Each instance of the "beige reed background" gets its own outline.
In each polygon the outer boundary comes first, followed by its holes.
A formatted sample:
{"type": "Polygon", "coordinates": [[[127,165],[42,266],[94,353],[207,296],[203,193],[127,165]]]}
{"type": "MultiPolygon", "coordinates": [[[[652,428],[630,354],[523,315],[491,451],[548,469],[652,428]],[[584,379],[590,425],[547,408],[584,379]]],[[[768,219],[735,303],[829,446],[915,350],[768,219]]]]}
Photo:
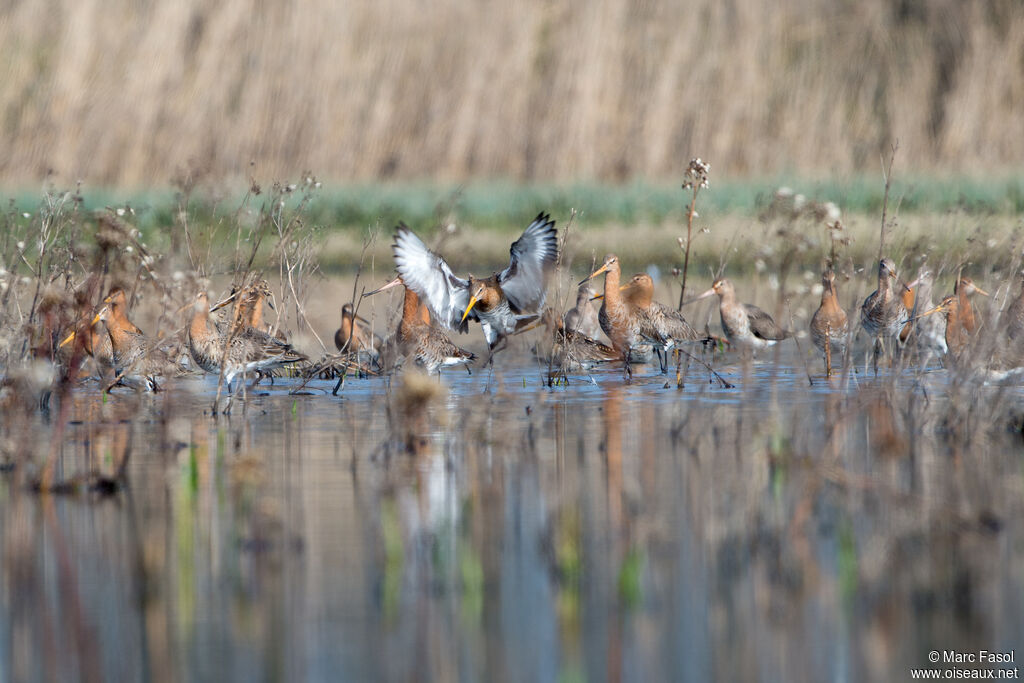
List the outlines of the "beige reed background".
{"type": "Polygon", "coordinates": [[[486,178],[548,181],[676,178],[694,154],[713,161],[716,175],[755,176],[781,172],[837,174],[879,170],[880,158],[897,137],[903,166],[928,172],[979,173],[1019,168],[1024,153],[1024,4],[1018,0],[691,0],[667,3],[636,0],[308,0],[290,3],[277,0],[7,0],[0,18],[0,181],[12,186],[35,183],[49,171],[64,180],[123,186],[165,186],[184,170],[203,170],[218,178],[291,177],[307,168],[331,180],[426,179],[447,181],[486,178]]]}

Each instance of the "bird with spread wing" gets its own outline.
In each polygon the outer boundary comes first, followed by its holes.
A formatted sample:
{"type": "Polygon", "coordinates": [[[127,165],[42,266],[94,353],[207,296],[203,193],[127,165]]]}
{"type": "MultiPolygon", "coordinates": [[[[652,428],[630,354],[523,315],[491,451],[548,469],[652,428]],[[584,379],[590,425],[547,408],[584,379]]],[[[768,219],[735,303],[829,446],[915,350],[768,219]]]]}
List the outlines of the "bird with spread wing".
{"type": "Polygon", "coordinates": [[[540,213],[511,246],[509,266],[485,279],[473,277],[461,278],[455,275],[444,258],[433,252],[404,224],[398,225],[393,248],[397,269],[404,283],[426,303],[436,321],[448,329],[467,332],[469,319],[479,321],[492,354],[503,346],[507,337],[536,319],[544,307],[548,284],[558,258],[557,230],[548,214],[540,213]]]}

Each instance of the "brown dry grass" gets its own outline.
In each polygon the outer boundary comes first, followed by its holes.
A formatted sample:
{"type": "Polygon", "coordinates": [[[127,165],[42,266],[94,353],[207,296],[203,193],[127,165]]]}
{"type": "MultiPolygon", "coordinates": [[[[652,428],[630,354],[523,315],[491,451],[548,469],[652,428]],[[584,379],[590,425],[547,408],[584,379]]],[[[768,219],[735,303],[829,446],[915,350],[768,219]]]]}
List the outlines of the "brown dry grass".
{"type": "Polygon", "coordinates": [[[903,168],[979,173],[1014,166],[1024,155],[1020,113],[1024,106],[1024,6],[1015,0],[909,2],[812,0],[784,3],[702,0],[687,2],[544,2],[468,3],[457,0],[338,3],[324,0],[294,4],[233,0],[142,3],[138,0],[61,0],[10,4],[0,18],[0,58],[6,66],[0,84],[0,180],[23,185],[54,171],[62,182],[146,186],[164,186],[188,168],[220,177],[286,177],[310,167],[327,178],[364,180],[391,177],[454,180],[481,177],[549,180],[677,177],[692,155],[712,159],[722,175],[877,171],[880,157],[898,137],[903,168]]]}

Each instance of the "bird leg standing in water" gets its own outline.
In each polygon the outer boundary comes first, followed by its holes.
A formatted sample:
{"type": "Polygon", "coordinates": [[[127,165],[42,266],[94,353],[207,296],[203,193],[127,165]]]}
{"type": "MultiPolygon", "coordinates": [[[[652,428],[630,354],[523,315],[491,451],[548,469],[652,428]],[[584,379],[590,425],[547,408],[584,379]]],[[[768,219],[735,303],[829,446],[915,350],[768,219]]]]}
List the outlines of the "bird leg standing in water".
{"type": "MultiPolygon", "coordinates": [[[[861,309],[860,324],[874,341],[873,368],[876,375],[878,368],[878,357],[886,351],[885,344],[886,340],[898,336],[907,320],[907,312],[901,294],[896,293],[894,285],[896,281],[896,264],[889,258],[883,258],[879,264],[877,289],[865,299],[861,309]]],[[[901,283],[900,286],[903,290],[910,289],[901,283]]]]}
{"type": "Polygon", "coordinates": [[[825,366],[826,378],[831,378],[831,342],[830,338],[831,334],[831,325],[826,324],[826,331],[827,333],[824,342],[825,366]]]}

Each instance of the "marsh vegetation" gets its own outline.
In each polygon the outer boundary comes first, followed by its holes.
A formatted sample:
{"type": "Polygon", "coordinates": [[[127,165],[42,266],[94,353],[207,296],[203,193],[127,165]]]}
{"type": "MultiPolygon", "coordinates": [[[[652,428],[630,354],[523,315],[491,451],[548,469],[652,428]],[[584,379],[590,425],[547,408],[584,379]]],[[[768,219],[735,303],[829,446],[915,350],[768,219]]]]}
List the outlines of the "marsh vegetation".
{"type": "MultiPolygon", "coordinates": [[[[4,241],[0,523],[6,656],[0,660],[5,678],[394,678],[663,679],[686,673],[698,679],[879,679],[924,664],[921,653],[941,647],[1011,649],[1024,637],[1020,622],[1024,396],[1019,381],[997,381],[977,372],[999,349],[980,343],[971,361],[898,359],[873,370],[865,364],[870,341],[860,336],[834,378],[825,379],[818,354],[803,333],[751,359],[724,346],[715,303],[684,308],[690,323],[719,342],[695,345],[665,376],[653,365],[637,366],[629,383],[616,365],[555,372],[533,353],[544,328],[513,337],[493,367],[426,378],[410,367],[395,375],[349,374],[336,395],[337,376],[284,374],[249,387],[228,416],[215,411],[220,378],[181,366],[151,393],[93,377],[85,354],[58,345],[117,283],[127,292],[132,319],[174,353],[197,290],[219,298],[260,272],[277,302],[267,321],[314,361],[327,353],[342,303],[352,302],[379,335],[394,329],[399,298],[357,296],[393,276],[386,232],[366,230],[344,274],[323,274],[324,245],[337,239],[311,216],[319,184],[311,177],[258,190],[212,219],[181,191],[173,224],[137,230],[131,204],[88,212],[78,192],[49,192],[33,212],[8,211],[4,241]],[[787,656],[810,646],[820,657],[787,656]]],[[[741,295],[799,333],[817,307],[821,263],[831,255],[841,303],[853,316],[873,285],[878,218],[842,217],[851,228],[836,228],[829,203],[774,192],[756,214],[697,222],[687,289],[702,291],[723,266],[741,295]]],[[[960,212],[905,218],[893,210],[886,250],[906,273],[927,265],[942,293],[965,268],[992,296],[975,304],[982,334],[993,334],[1016,291],[1020,224],[1014,215],[960,212]],[[929,228],[937,223],[960,227],[938,242],[929,228]]],[[[576,280],[595,269],[595,254],[616,247],[627,272],[649,268],[643,255],[657,250],[655,299],[676,302],[684,227],[582,227],[572,215],[559,217],[561,256],[547,301],[561,311],[573,306],[576,280]]],[[[423,233],[456,264],[506,261],[510,236],[496,229],[483,239],[456,220],[423,233]]],[[[486,346],[476,331],[456,340],[486,358],[486,346]]]]}

